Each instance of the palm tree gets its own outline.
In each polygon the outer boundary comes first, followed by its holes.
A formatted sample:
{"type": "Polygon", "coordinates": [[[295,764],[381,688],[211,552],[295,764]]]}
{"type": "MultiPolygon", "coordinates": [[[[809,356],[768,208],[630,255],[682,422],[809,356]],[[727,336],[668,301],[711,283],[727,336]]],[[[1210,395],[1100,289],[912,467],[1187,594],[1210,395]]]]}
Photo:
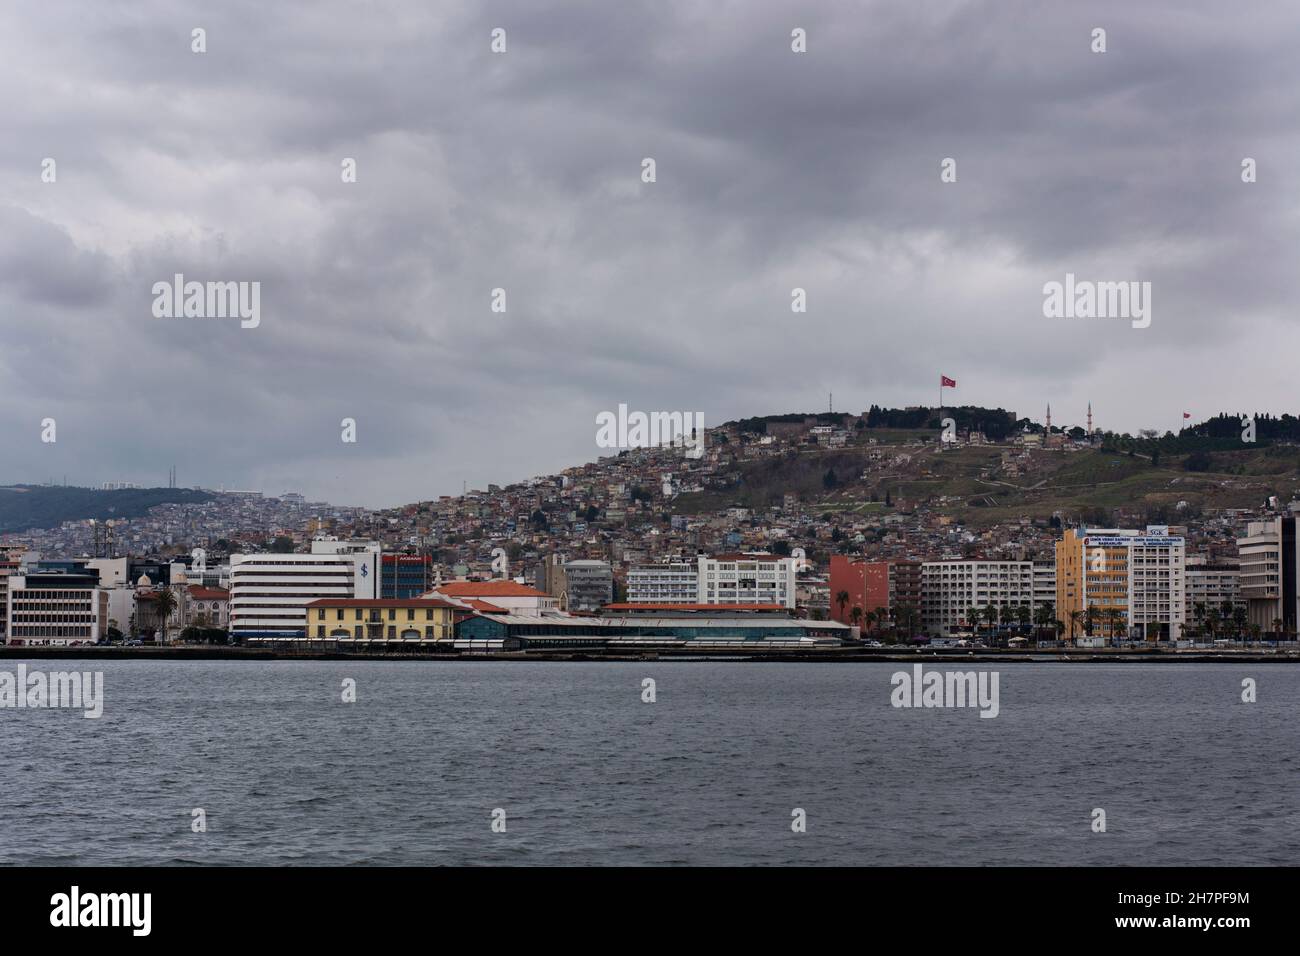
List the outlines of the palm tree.
{"type": "Polygon", "coordinates": [[[845,590],[840,590],[836,596],[836,601],[839,605],[842,619],[845,612],[845,607],[848,603],[850,599],[849,591],[845,590]]]}
{"type": "Polygon", "coordinates": [[[1219,612],[1220,618],[1226,627],[1230,625],[1234,617],[1235,607],[1232,601],[1228,600],[1224,600],[1220,606],[1219,612]]]}
{"type": "Polygon", "coordinates": [[[1069,640],[1074,643],[1076,631],[1085,617],[1085,612],[1080,609],[1074,609],[1068,612],[1069,622],[1069,640]]]}
{"type": "Polygon", "coordinates": [[[1193,615],[1198,632],[1203,632],[1207,613],[1207,605],[1203,602],[1195,602],[1193,606],[1193,615]]]}
{"type": "Polygon", "coordinates": [[[860,627],[863,615],[862,607],[855,605],[850,614],[850,619],[854,625],[860,627]]]}
{"type": "Polygon", "coordinates": [[[155,597],[156,602],[155,609],[160,622],[161,634],[161,643],[166,644],[168,633],[168,622],[171,615],[175,610],[177,606],[176,596],[172,590],[164,587],[158,591],[155,597]]]}
{"type": "Polygon", "coordinates": [[[917,609],[909,605],[905,605],[900,608],[899,613],[900,620],[898,624],[906,630],[909,642],[915,635],[916,624],[919,617],[919,613],[917,609]]]}
{"type": "Polygon", "coordinates": [[[1103,617],[1104,621],[1107,626],[1108,636],[1113,640],[1123,619],[1123,612],[1114,606],[1103,610],[1103,617]]]}
{"type": "MultiPolygon", "coordinates": [[[[1034,615],[1034,623],[1037,629],[1041,631],[1053,626],[1056,620],[1054,608],[1050,604],[1042,603],[1035,608],[1034,615]]],[[[1041,633],[1037,636],[1041,637],[1041,633]]]]}

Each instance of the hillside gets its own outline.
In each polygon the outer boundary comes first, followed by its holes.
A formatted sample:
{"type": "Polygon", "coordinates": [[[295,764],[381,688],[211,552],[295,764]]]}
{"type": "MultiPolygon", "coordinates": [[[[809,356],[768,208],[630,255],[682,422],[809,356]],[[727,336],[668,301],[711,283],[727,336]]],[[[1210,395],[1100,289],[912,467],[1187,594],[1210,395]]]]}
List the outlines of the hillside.
{"type": "Polygon", "coordinates": [[[726,487],[678,497],[673,506],[684,513],[703,513],[734,505],[760,509],[779,503],[786,492],[798,493],[806,508],[819,512],[883,513],[920,506],[976,526],[1028,518],[1048,520],[1054,513],[1105,524],[1116,510],[1172,520],[1179,511],[1185,518],[1207,509],[1260,507],[1271,494],[1287,500],[1300,492],[1300,449],[1290,445],[1231,445],[1220,450],[1160,451],[1158,442],[1144,452],[1096,447],[1067,450],[1026,449],[1012,444],[977,444],[940,448],[934,431],[866,428],[858,431],[849,446],[832,450],[810,445],[790,446],[778,456],[734,461],[725,470],[726,487]]]}
{"type": "Polygon", "coordinates": [[[91,519],[132,518],[144,515],[151,507],[166,503],[201,503],[212,498],[211,494],[190,489],[172,488],[133,489],[107,491],[78,487],[15,485],[0,487],[0,533],[25,531],[29,529],[56,527],[65,521],[91,519]]]}

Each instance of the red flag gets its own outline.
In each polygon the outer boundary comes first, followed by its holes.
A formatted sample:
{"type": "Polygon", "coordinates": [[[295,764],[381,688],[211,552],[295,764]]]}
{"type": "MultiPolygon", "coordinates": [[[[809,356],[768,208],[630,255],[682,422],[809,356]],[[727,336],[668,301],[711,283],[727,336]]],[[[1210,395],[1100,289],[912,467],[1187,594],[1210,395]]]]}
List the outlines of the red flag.
{"type": "Polygon", "coordinates": [[[1191,417],[1190,413],[1184,412],[1183,413],[1183,417],[1184,419],[1188,419],[1191,417]]]}
{"type": "Polygon", "coordinates": [[[957,384],[955,380],[941,374],[941,387],[956,387],[957,384]]]}

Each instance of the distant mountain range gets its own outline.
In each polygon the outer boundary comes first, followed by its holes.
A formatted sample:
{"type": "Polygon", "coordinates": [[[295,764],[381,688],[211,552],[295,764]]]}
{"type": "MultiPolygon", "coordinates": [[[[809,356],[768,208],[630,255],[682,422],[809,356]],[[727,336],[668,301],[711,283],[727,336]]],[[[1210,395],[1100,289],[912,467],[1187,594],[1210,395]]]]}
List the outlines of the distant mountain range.
{"type": "Polygon", "coordinates": [[[212,494],[191,489],[169,488],[102,490],[79,487],[25,485],[0,486],[0,533],[15,532],[56,527],[64,522],[89,519],[134,518],[144,515],[154,506],[166,503],[201,503],[214,498],[212,494]]]}

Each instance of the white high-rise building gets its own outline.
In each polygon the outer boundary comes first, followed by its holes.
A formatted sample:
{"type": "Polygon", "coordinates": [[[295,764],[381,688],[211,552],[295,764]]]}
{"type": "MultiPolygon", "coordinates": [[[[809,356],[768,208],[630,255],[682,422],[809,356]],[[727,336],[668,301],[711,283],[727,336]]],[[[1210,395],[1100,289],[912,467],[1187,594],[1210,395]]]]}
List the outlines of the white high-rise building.
{"type": "Polygon", "coordinates": [[[671,561],[660,563],[635,566],[629,568],[627,579],[627,601],[634,603],[692,604],[698,601],[699,567],[697,561],[671,561]]]}
{"type": "Polygon", "coordinates": [[[1030,561],[951,560],[923,563],[921,569],[922,614],[923,626],[928,633],[941,636],[972,628],[977,622],[968,621],[968,609],[1026,605],[1032,611],[1036,593],[1034,564],[1030,561]]]}
{"type": "Polygon", "coordinates": [[[103,633],[108,611],[107,591],[98,586],[98,575],[95,571],[75,570],[40,570],[32,568],[6,576],[6,613],[9,643],[31,646],[64,646],[76,643],[97,643],[103,633]]]}
{"type": "Polygon", "coordinates": [[[1185,575],[1185,538],[1169,534],[1166,526],[1148,526],[1145,533],[1136,531],[1098,532],[1089,531],[1090,544],[1094,535],[1118,534],[1128,538],[1128,624],[1134,634],[1145,634],[1149,625],[1167,627],[1170,640],[1179,640],[1185,621],[1186,580],[1185,575]]]}
{"type": "Polygon", "coordinates": [[[1056,597],[1056,565],[1054,561],[1034,561],[1032,570],[1033,576],[1033,611],[1037,612],[1039,606],[1046,605],[1054,608],[1056,597]]]}
{"type": "Polygon", "coordinates": [[[321,598],[379,598],[381,547],[375,542],[350,542],[329,538],[314,540],[310,554],[231,554],[229,611],[231,634],[240,639],[249,640],[300,638],[306,635],[306,604],[321,598]]]}
{"type": "Polygon", "coordinates": [[[1238,540],[1240,599],[1246,604],[1249,623],[1260,627],[1262,632],[1273,634],[1279,630],[1287,634],[1296,633],[1300,610],[1300,542],[1297,535],[1297,514],[1300,510],[1300,503],[1292,502],[1288,514],[1261,521],[1249,522],[1246,535],[1238,540]]]}
{"type": "Polygon", "coordinates": [[[729,605],[746,604],[777,604],[794,609],[796,598],[796,559],[763,553],[735,553],[712,557],[701,555],[697,557],[698,573],[696,603],[729,605]]]}

